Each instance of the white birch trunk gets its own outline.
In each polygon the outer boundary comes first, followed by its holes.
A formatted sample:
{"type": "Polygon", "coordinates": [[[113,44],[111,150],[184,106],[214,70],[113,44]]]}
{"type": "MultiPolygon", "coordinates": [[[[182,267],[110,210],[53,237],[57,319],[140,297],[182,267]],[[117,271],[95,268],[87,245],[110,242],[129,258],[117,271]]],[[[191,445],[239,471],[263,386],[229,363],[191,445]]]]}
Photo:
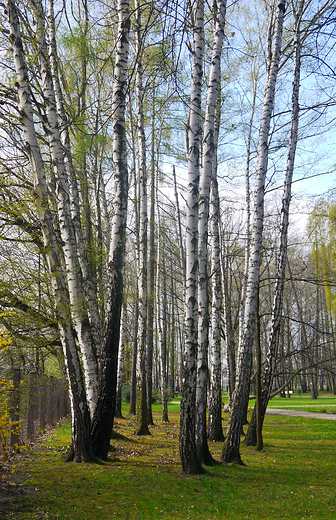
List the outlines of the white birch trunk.
{"type": "MultiPolygon", "coordinates": [[[[139,268],[139,251],[140,247],[139,228],[139,212],[138,183],[136,165],[135,138],[134,136],[132,114],[131,109],[131,101],[129,98],[129,122],[131,138],[131,171],[134,176],[134,193],[133,197],[134,203],[135,251],[135,266],[138,273],[139,268]]],[[[131,383],[130,394],[130,401],[129,414],[136,415],[136,375],[137,353],[138,331],[138,317],[139,313],[138,290],[138,282],[136,279],[136,290],[134,306],[133,344],[132,355],[131,383]]]]}
{"type": "MultiPolygon", "coordinates": [[[[185,253],[183,243],[182,226],[181,221],[181,217],[177,187],[175,166],[174,164],[172,168],[173,176],[174,189],[175,205],[176,215],[177,231],[179,247],[180,255],[179,255],[181,271],[182,271],[183,291],[183,301],[186,301],[185,295],[186,281],[186,264],[185,253]]],[[[182,329],[181,338],[182,338],[180,350],[180,359],[177,365],[182,366],[182,352],[184,351],[184,347],[185,333],[184,328],[185,324],[183,321],[182,325],[182,329]]],[[[181,381],[181,373],[179,378],[181,381]]]]}
{"type": "MultiPolygon", "coordinates": [[[[211,323],[210,349],[211,363],[211,374],[210,389],[209,408],[208,431],[209,439],[213,441],[224,441],[222,423],[221,372],[221,320],[222,292],[220,254],[219,223],[220,204],[219,200],[217,176],[217,153],[213,165],[213,171],[211,183],[211,195],[210,206],[211,210],[210,223],[211,266],[212,270],[211,282],[212,288],[211,323]]],[[[220,104],[217,103],[218,113],[216,125],[215,142],[216,152],[217,152],[220,109],[220,104]]]]}
{"type": "Polygon", "coordinates": [[[94,343],[94,351],[99,352],[101,348],[101,332],[98,308],[93,281],[92,280],[87,256],[87,252],[85,248],[81,223],[80,206],[77,179],[72,160],[70,139],[68,129],[68,123],[64,109],[63,96],[60,83],[58,70],[54,12],[53,6],[54,0],[48,0],[48,47],[50,59],[50,66],[59,123],[60,137],[64,152],[64,161],[68,177],[69,192],[71,207],[71,214],[76,236],[77,249],[83,282],[83,286],[94,343]]]}
{"type": "Polygon", "coordinates": [[[202,155],[202,163],[199,187],[198,243],[198,266],[199,270],[198,287],[198,342],[197,365],[196,416],[196,447],[198,456],[204,464],[212,464],[213,460],[210,454],[207,443],[206,416],[208,369],[209,307],[208,290],[208,274],[207,270],[208,256],[208,231],[210,186],[216,151],[214,135],[215,129],[216,109],[219,89],[221,56],[225,22],[226,6],[226,0],[219,0],[216,5],[217,9],[215,14],[214,37],[212,56],[209,77],[205,115],[202,155]]]}
{"type": "Polygon", "coordinates": [[[116,400],[116,408],[115,415],[118,417],[122,417],[121,407],[122,399],[122,389],[124,374],[125,347],[126,342],[127,326],[127,310],[125,300],[122,306],[120,326],[120,336],[118,354],[118,368],[117,377],[116,400]]]}
{"type": "Polygon", "coordinates": [[[224,233],[223,226],[221,221],[221,217],[219,214],[220,253],[220,262],[222,279],[223,297],[224,328],[226,347],[226,354],[228,374],[228,403],[230,410],[232,405],[232,400],[234,392],[236,373],[236,349],[233,326],[232,319],[232,305],[230,295],[229,278],[229,274],[231,271],[230,260],[230,256],[227,250],[227,246],[223,237],[224,233]]]}
{"type": "Polygon", "coordinates": [[[175,165],[173,165],[172,170],[173,175],[174,193],[175,202],[176,216],[177,229],[178,241],[180,253],[180,265],[183,275],[183,286],[185,287],[186,268],[185,259],[185,254],[183,244],[182,231],[181,218],[179,202],[177,187],[176,176],[175,165]]]}
{"type": "Polygon", "coordinates": [[[245,312],[243,329],[238,352],[236,382],[231,413],[222,454],[224,462],[235,462],[242,463],[239,451],[241,432],[244,412],[248,398],[250,364],[255,322],[256,303],[259,281],[264,213],[264,196],[268,157],[268,144],[270,125],[274,104],[276,82],[280,58],[285,7],[285,2],[281,1],[276,5],[272,57],[267,78],[259,136],[257,154],[257,173],[254,197],[253,220],[248,278],[246,296],[245,312]]]}
{"type": "Polygon", "coordinates": [[[188,162],[188,183],[187,206],[186,239],[186,279],[185,302],[185,334],[184,355],[182,373],[182,394],[180,414],[180,454],[182,465],[183,474],[196,474],[202,471],[201,465],[196,453],[195,436],[195,428],[197,341],[197,302],[198,238],[197,228],[198,216],[198,188],[199,182],[201,123],[202,118],[201,107],[202,78],[203,74],[204,38],[204,0],[195,0],[191,6],[192,14],[193,42],[191,88],[191,96],[186,134],[186,151],[188,162]]]}
{"type": "Polygon", "coordinates": [[[46,42],[45,19],[41,0],[32,0],[31,3],[35,17],[38,52],[38,60],[41,72],[42,82],[42,90],[45,101],[46,119],[45,123],[48,129],[49,147],[53,163],[56,185],[56,195],[58,211],[58,218],[65,262],[71,307],[71,315],[78,339],[82,357],[87,397],[92,419],[97,399],[98,385],[98,371],[96,355],[84,300],[84,295],[78,258],[76,237],[71,214],[68,181],[64,160],[63,148],[61,143],[54,87],[53,86],[46,42]]]}
{"type": "Polygon", "coordinates": [[[300,69],[301,52],[300,35],[300,24],[303,11],[304,0],[300,0],[298,12],[293,11],[295,32],[294,37],[294,65],[291,115],[291,128],[287,160],[286,172],[282,204],[280,228],[280,241],[278,265],[277,276],[272,313],[272,321],[268,352],[266,362],[266,374],[269,381],[264,381],[264,390],[269,394],[264,396],[263,401],[268,402],[275,368],[278,337],[280,329],[282,305],[283,291],[285,276],[285,272],[287,261],[287,243],[289,219],[289,212],[291,197],[291,190],[297,142],[298,138],[299,110],[300,69]]]}
{"type": "Polygon", "coordinates": [[[52,216],[49,209],[48,192],[44,165],[37,139],[34,123],[30,89],[19,24],[16,8],[13,1],[8,0],[6,5],[9,18],[10,32],[13,49],[15,69],[18,82],[18,96],[26,145],[33,173],[34,189],[36,195],[39,218],[41,222],[44,243],[49,270],[52,276],[55,300],[58,316],[58,324],[65,360],[69,389],[72,417],[72,455],[75,461],[79,461],[92,459],[93,454],[90,436],[90,418],[78,355],[69,314],[70,301],[68,291],[62,269],[62,264],[59,253],[59,246],[53,224],[52,216]]]}
{"type": "Polygon", "coordinates": [[[245,248],[245,257],[244,274],[241,295],[241,297],[239,327],[239,338],[241,337],[243,329],[244,314],[245,310],[246,292],[249,266],[250,250],[250,227],[251,213],[250,190],[250,173],[251,151],[251,146],[253,125],[255,110],[257,91],[257,81],[254,77],[253,82],[253,95],[249,125],[248,130],[248,134],[246,144],[246,150],[247,154],[246,158],[245,181],[246,205],[246,222],[245,227],[246,231],[245,248]]]}
{"type": "MultiPolygon", "coordinates": [[[[292,4],[294,23],[294,61],[291,114],[291,127],[287,159],[286,171],[282,204],[280,227],[280,241],[277,274],[272,311],[272,315],[271,328],[266,359],[266,365],[262,391],[261,396],[261,421],[263,422],[270,396],[277,358],[278,341],[281,321],[283,292],[285,277],[285,272],[287,261],[287,242],[289,219],[289,211],[291,196],[291,190],[297,142],[298,138],[299,110],[300,66],[301,54],[300,31],[300,24],[305,0],[301,0],[297,12],[292,4]]],[[[254,421],[251,421],[245,444],[256,444],[256,434],[254,421]]]]}
{"type": "Polygon", "coordinates": [[[160,281],[161,246],[161,238],[160,213],[159,206],[157,203],[157,220],[158,230],[157,253],[157,262],[156,285],[156,316],[158,339],[159,346],[160,364],[161,393],[162,409],[162,418],[163,422],[168,422],[167,395],[166,368],[166,352],[164,348],[164,344],[162,327],[161,312],[161,304],[160,281]]]}
{"type": "Polygon", "coordinates": [[[143,99],[142,70],[143,35],[141,29],[141,7],[139,1],[136,0],[135,6],[136,14],[136,83],[135,87],[136,91],[137,123],[138,151],[139,188],[140,212],[140,229],[139,234],[140,238],[138,287],[139,293],[139,312],[138,335],[137,370],[137,435],[145,435],[149,434],[147,412],[146,383],[146,350],[147,328],[147,243],[148,214],[147,213],[147,182],[146,159],[146,144],[144,128],[143,99]]]}

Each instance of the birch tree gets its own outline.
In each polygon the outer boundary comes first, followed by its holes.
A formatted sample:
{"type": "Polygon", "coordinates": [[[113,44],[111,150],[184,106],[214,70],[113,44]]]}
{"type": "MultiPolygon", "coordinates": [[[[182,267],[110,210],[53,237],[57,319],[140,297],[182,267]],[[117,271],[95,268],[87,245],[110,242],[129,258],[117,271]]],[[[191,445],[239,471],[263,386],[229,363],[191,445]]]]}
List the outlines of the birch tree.
{"type": "MultiPolygon", "coordinates": [[[[162,326],[162,320],[166,318],[166,316],[161,317],[161,304],[160,283],[161,253],[163,246],[161,243],[161,232],[160,213],[159,204],[157,204],[158,243],[157,244],[156,289],[157,287],[156,296],[156,316],[160,361],[161,398],[162,406],[162,422],[168,422],[167,395],[166,366],[166,338],[163,333],[162,326]]],[[[163,298],[166,299],[166,291],[164,290],[163,298]]],[[[163,276],[165,277],[165,272],[163,276]]],[[[165,285],[165,280],[163,282],[165,285]]]]}
{"type": "Polygon", "coordinates": [[[126,146],[125,109],[128,74],[128,62],[130,15],[129,0],[118,0],[116,8],[118,17],[118,33],[116,42],[112,100],[113,144],[114,189],[113,215],[111,229],[111,240],[108,271],[108,289],[103,342],[98,399],[92,423],[92,440],[95,454],[101,458],[106,460],[109,447],[114,415],[116,395],[117,361],[120,327],[120,319],[123,290],[123,275],[126,229],[128,185],[128,176],[126,146]]]}
{"type": "Polygon", "coordinates": [[[56,184],[56,196],[58,212],[58,218],[62,242],[71,307],[71,316],[77,335],[81,351],[85,380],[87,396],[91,417],[92,417],[96,406],[98,386],[98,372],[96,352],[84,300],[84,293],[78,256],[76,236],[72,218],[69,193],[69,185],[61,140],[55,93],[48,53],[46,37],[45,16],[41,0],[31,0],[31,6],[35,17],[36,29],[37,56],[41,72],[42,84],[42,90],[45,101],[46,117],[44,122],[49,140],[49,144],[56,184]]]}
{"type": "Polygon", "coordinates": [[[304,5],[304,0],[300,0],[297,11],[292,1],[292,10],[294,25],[294,46],[293,61],[294,65],[293,74],[292,102],[291,113],[291,126],[289,143],[281,213],[279,257],[272,313],[272,321],[267,354],[265,374],[261,396],[260,409],[260,423],[258,429],[256,427],[256,422],[255,418],[256,410],[253,411],[253,416],[245,440],[246,445],[255,445],[257,441],[257,436],[261,437],[261,431],[270,395],[275,370],[282,312],[282,304],[285,276],[285,271],[287,263],[287,240],[289,220],[289,211],[291,196],[291,190],[296,149],[298,137],[299,109],[300,67],[301,56],[300,27],[304,5]]]}
{"type": "Polygon", "coordinates": [[[148,300],[147,333],[147,417],[149,426],[154,424],[151,405],[152,397],[153,347],[154,349],[154,324],[155,290],[155,194],[155,168],[156,164],[155,157],[155,83],[153,82],[152,100],[151,143],[151,157],[150,180],[150,219],[149,228],[149,277],[148,300]]]}
{"type": "Polygon", "coordinates": [[[53,218],[49,206],[49,200],[45,169],[37,137],[34,121],[28,75],[16,5],[12,0],[7,0],[6,5],[10,29],[10,38],[12,45],[18,88],[18,98],[20,107],[22,123],[27,150],[33,175],[34,189],[37,201],[38,213],[42,228],[44,247],[50,272],[52,276],[55,301],[58,317],[58,324],[64,355],[67,373],[72,416],[72,447],[70,457],[77,462],[93,459],[93,452],[90,434],[90,417],[82,375],[80,362],[69,313],[71,307],[68,290],[62,267],[62,263],[59,252],[59,245],[53,222],[53,218]]]}
{"type": "Polygon", "coordinates": [[[208,272],[207,268],[208,254],[208,230],[210,187],[216,152],[214,135],[215,131],[216,109],[219,89],[221,56],[223,43],[226,8],[226,0],[220,0],[215,4],[214,23],[214,38],[206,101],[202,148],[202,163],[199,187],[198,245],[198,265],[199,269],[198,288],[198,344],[197,365],[196,416],[196,447],[199,458],[204,464],[209,465],[215,463],[209,451],[207,443],[206,414],[208,367],[209,308],[208,287],[208,272]]]}
{"type": "Polygon", "coordinates": [[[224,441],[224,437],[222,425],[222,406],[221,383],[221,318],[222,296],[222,287],[220,257],[219,218],[220,207],[219,200],[217,174],[217,154],[221,101],[220,95],[217,104],[217,113],[214,136],[214,142],[215,154],[212,167],[211,191],[210,206],[210,234],[211,256],[211,282],[212,292],[211,315],[210,357],[211,361],[211,373],[209,401],[208,436],[211,441],[224,441]]]}
{"type": "Polygon", "coordinates": [[[117,378],[116,399],[115,416],[122,417],[122,412],[121,408],[122,402],[122,388],[124,376],[125,347],[126,342],[127,326],[127,310],[126,303],[124,297],[121,314],[120,329],[120,338],[118,352],[118,367],[117,378]]]}
{"type": "Polygon", "coordinates": [[[194,0],[190,5],[191,24],[193,39],[191,85],[191,95],[186,130],[186,153],[188,161],[188,185],[186,235],[186,280],[185,303],[185,338],[182,373],[182,392],[180,414],[180,436],[179,445],[183,474],[196,474],[202,472],[202,467],[196,451],[195,436],[195,420],[197,353],[197,286],[198,242],[197,236],[198,210],[198,192],[200,165],[200,143],[202,127],[201,99],[202,87],[204,44],[204,0],[194,0]]]}
{"type": "MultiPolygon", "coordinates": [[[[60,82],[56,41],[55,18],[54,13],[53,0],[48,0],[47,22],[48,38],[47,40],[50,59],[50,66],[59,123],[60,138],[64,153],[64,161],[68,179],[70,204],[71,204],[71,215],[76,237],[77,250],[83,283],[83,288],[92,334],[94,341],[94,350],[96,353],[100,350],[101,344],[101,332],[98,307],[92,276],[82,231],[81,221],[79,192],[77,180],[72,158],[71,146],[69,132],[69,122],[65,113],[63,95],[60,82]]],[[[107,229],[109,224],[107,221],[107,229]]]]}
{"type": "Polygon", "coordinates": [[[141,8],[140,4],[137,0],[135,4],[136,29],[136,54],[137,58],[136,65],[136,82],[135,89],[137,113],[138,158],[139,182],[139,196],[140,204],[139,208],[140,216],[140,223],[139,278],[139,312],[138,335],[137,368],[137,424],[136,433],[139,435],[148,435],[147,404],[146,389],[147,391],[146,374],[146,350],[147,328],[147,264],[148,260],[147,256],[147,229],[148,225],[147,204],[147,181],[146,158],[146,142],[144,126],[143,99],[142,70],[143,34],[141,26],[141,8]]]}
{"type": "Polygon", "coordinates": [[[274,104],[276,82],[280,60],[285,7],[285,2],[281,1],[274,4],[274,29],[272,53],[266,84],[262,116],[259,134],[257,153],[257,174],[254,195],[253,222],[251,235],[250,256],[243,330],[240,340],[237,363],[237,372],[235,390],[230,417],[222,453],[222,461],[227,462],[235,461],[242,464],[239,450],[244,411],[248,398],[248,387],[251,355],[254,332],[256,304],[259,281],[264,213],[264,197],[268,158],[268,145],[270,125],[274,104]]]}

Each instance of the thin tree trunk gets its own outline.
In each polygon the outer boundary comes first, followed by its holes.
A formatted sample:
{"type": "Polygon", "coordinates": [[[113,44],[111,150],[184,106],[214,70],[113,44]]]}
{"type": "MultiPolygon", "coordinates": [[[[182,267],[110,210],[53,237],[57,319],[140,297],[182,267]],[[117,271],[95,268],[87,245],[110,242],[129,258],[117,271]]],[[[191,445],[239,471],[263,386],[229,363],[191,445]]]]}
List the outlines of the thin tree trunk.
{"type": "Polygon", "coordinates": [[[175,165],[173,165],[172,168],[174,188],[175,205],[176,211],[177,230],[180,255],[179,257],[180,261],[180,266],[182,271],[183,277],[183,287],[185,287],[186,266],[185,255],[183,244],[182,229],[180,209],[179,202],[177,187],[176,176],[175,165]]]}
{"type": "Polygon", "coordinates": [[[251,249],[247,288],[243,331],[239,346],[235,390],[229,422],[221,458],[225,462],[235,462],[242,464],[239,450],[240,444],[240,437],[244,416],[244,411],[248,398],[248,387],[251,362],[251,355],[255,323],[256,298],[259,282],[264,212],[264,196],[268,157],[268,144],[271,118],[273,113],[276,82],[280,58],[285,7],[285,1],[280,1],[276,7],[274,35],[272,53],[272,58],[267,79],[259,137],[257,155],[257,176],[256,180],[251,241],[251,249]]]}
{"type": "Polygon", "coordinates": [[[133,337],[132,360],[131,375],[130,396],[130,400],[129,415],[136,415],[136,370],[137,356],[138,334],[138,322],[139,312],[138,295],[138,291],[136,287],[135,303],[134,314],[133,337]]]}
{"type": "Polygon", "coordinates": [[[115,416],[121,418],[122,418],[122,412],[121,408],[122,402],[122,390],[124,375],[125,346],[126,341],[127,325],[127,310],[125,301],[124,299],[122,307],[120,329],[120,337],[118,353],[118,367],[117,380],[116,401],[115,416]]]}
{"type": "Polygon", "coordinates": [[[224,316],[224,323],[226,347],[226,353],[228,376],[228,405],[231,410],[233,396],[235,387],[236,371],[236,349],[232,319],[232,306],[229,287],[229,253],[223,237],[224,232],[222,228],[221,219],[219,214],[220,253],[220,263],[222,279],[224,316]]]}
{"type": "MultiPolygon", "coordinates": [[[[209,439],[213,441],[224,441],[224,437],[222,425],[222,407],[221,384],[221,333],[220,335],[221,321],[222,291],[221,276],[220,253],[219,226],[219,217],[220,209],[217,176],[217,156],[215,156],[213,167],[213,173],[211,183],[211,210],[210,227],[211,255],[212,277],[211,275],[212,291],[211,320],[210,352],[211,354],[211,377],[209,407],[208,432],[209,439]]],[[[216,155],[217,153],[218,135],[220,115],[220,103],[217,103],[217,112],[215,137],[216,155]]]]}
{"type": "Polygon", "coordinates": [[[171,333],[170,338],[171,336],[171,343],[170,341],[171,346],[170,369],[171,377],[170,382],[170,386],[171,396],[174,397],[175,387],[175,298],[173,268],[173,261],[171,256],[171,333]]]}
{"type": "Polygon", "coordinates": [[[249,123],[247,140],[246,145],[246,154],[245,182],[246,202],[246,231],[245,254],[244,276],[242,285],[240,309],[239,330],[239,338],[241,337],[243,326],[246,297],[246,292],[248,275],[250,252],[250,238],[251,228],[250,224],[251,216],[250,187],[250,174],[251,152],[252,135],[257,93],[257,81],[255,77],[253,79],[253,94],[250,119],[249,123]]]}
{"type": "Polygon", "coordinates": [[[155,197],[156,193],[155,188],[155,108],[155,85],[153,89],[152,126],[151,145],[151,178],[150,201],[150,215],[149,258],[149,282],[148,305],[148,310],[147,341],[147,417],[149,426],[154,424],[152,412],[152,376],[153,356],[154,334],[154,313],[155,291],[155,207],[155,197]]]}
{"type": "Polygon", "coordinates": [[[202,473],[202,467],[196,451],[195,434],[196,390],[197,350],[197,292],[198,236],[197,228],[198,216],[198,194],[200,159],[200,142],[202,113],[201,106],[201,90],[203,71],[204,39],[204,0],[195,0],[191,7],[191,20],[193,35],[192,70],[191,85],[191,96],[186,133],[186,151],[188,162],[187,224],[186,231],[186,278],[185,301],[185,337],[182,374],[182,392],[180,412],[180,434],[179,447],[183,473],[187,475],[202,473]]]}
{"type": "Polygon", "coordinates": [[[11,398],[10,419],[10,429],[11,441],[10,439],[11,448],[15,449],[17,452],[19,448],[20,436],[20,400],[21,394],[20,390],[21,378],[21,369],[17,367],[13,369],[13,375],[12,379],[13,385],[11,398]]]}
{"type": "MultiPolygon", "coordinates": [[[[134,314],[133,327],[133,336],[132,357],[131,378],[129,415],[136,415],[136,367],[137,361],[138,339],[139,307],[138,279],[136,275],[135,280],[134,314]]],[[[129,98],[129,121],[131,133],[132,151],[131,150],[132,171],[134,174],[134,202],[135,224],[135,257],[136,271],[138,274],[139,266],[139,255],[140,247],[139,226],[140,228],[139,219],[139,204],[138,181],[136,166],[135,145],[131,109],[131,102],[129,98]]]]}
{"type": "MultiPolygon", "coordinates": [[[[161,252],[163,244],[161,244],[161,229],[160,220],[159,205],[157,204],[158,239],[157,248],[157,264],[156,287],[156,300],[157,304],[156,308],[157,320],[157,326],[159,350],[160,362],[161,399],[162,405],[162,418],[163,422],[168,422],[167,395],[166,372],[166,342],[164,338],[162,322],[166,319],[166,315],[161,317],[161,305],[160,278],[161,252]]],[[[164,289],[163,294],[163,299],[167,298],[164,289]]]]}
{"type": "Polygon", "coordinates": [[[262,427],[263,421],[261,403],[261,339],[260,322],[259,299],[259,288],[258,288],[256,308],[256,352],[257,356],[256,379],[256,436],[257,440],[256,447],[257,451],[262,451],[263,447],[262,427]]]}
{"type": "Polygon", "coordinates": [[[143,101],[142,70],[142,41],[143,35],[141,31],[141,7],[139,1],[136,0],[135,4],[136,32],[136,83],[135,87],[136,93],[137,119],[138,153],[139,182],[140,218],[140,239],[139,262],[139,313],[138,336],[137,369],[137,420],[136,433],[139,435],[149,435],[147,412],[147,394],[146,354],[147,316],[147,239],[148,241],[147,232],[148,223],[147,208],[147,181],[146,158],[146,144],[144,128],[143,101]]]}

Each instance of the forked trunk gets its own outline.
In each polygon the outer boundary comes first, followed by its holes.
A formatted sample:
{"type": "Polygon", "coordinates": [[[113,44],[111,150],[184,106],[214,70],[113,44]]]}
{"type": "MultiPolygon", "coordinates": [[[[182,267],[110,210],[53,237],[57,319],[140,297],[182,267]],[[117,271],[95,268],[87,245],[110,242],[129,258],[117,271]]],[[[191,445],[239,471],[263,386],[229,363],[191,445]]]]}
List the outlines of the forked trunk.
{"type": "MultiPolygon", "coordinates": [[[[298,137],[299,109],[300,65],[301,44],[300,43],[300,23],[303,10],[304,0],[301,0],[299,7],[298,12],[294,12],[294,25],[295,29],[294,40],[294,64],[293,79],[291,119],[291,131],[288,151],[286,172],[283,195],[280,228],[280,248],[277,275],[272,313],[271,329],[266,360],[266,367],[260,399],[259,422],[259,430],[261,431],[269,400],[273,381],[277,357],[278,341],[280,330],[282,306],[283,292],[285,277],[285,271],[287,263],[287,240],[289,220],[289,211],[291,196],[291,189],[297,141],[298,137]]],[[[254,410],[252,419],[244,442],[248,445],[256,445],[258,437],[257,432],[258,417],[256,415],[256,410],[254,410]]]]}
{"type": "Polygon", "coordinates": [[[231,412],[221,459],[225,462],[235,462],[242,464],[239,450],[241,433],[244,419],[244,414],[248,401],[249,382],[251,362],[251,355],[255,324],[255,316],[261,257],[264,213],[264,197],[268,158],[268,145],[270,125],[274,104],[276,82],[280,58],[285,7],[285,1],[276,4],[275,13],[275,23],[272,53],[272,57],[267,77],[262,117],[259,135],[257,155],[257,174],[254,199],[253,220],[251,239],[251,250],[246,295],[245,314],[242,334],[240,340],[237,363],[237,372],[235,388],[231,412]]]}
{"type": "Polygon", "coordinates": [[[210,187],[213,168],[217,150],[215,144],[215,133],[216,109],[219,89],[221,56],[224,33],[226,6],[226,0],[219,0],[216,4],[214,27],[214,39],[208,87],[203,135],[202,160],[199,188],[198,242],[198,266],[199,270],[198,285],[198,342],[197,365],[196,412],[196,448],[198,456],[205,465],[213,465],[214,461],[209,451],[207,440],[206,415],[208,371],[209,306],[208,289],[208,230],[210,187]]]}
{"type": "Polygon", "coordinates": [[[125,100],[126,99],[130,16],[129,5],[129,0],[117,0],[118,25],[112,99],[113,145],[113,156],[115,191],[114,195],[109,262],[107,301],[106,314],[101,361],[101,368],[98,400],[92,424],[92,440],[95,454],[103,459],[107,458],[113,423],[115,409],[117,374],[117,362],[120,328],[120,320],[123,292],[123,274],[125,247],[127,211],[128,181],[128,174],[126,152],[125,100]]]}
{"type": "Polygon", "coordinates": [[[37,58],[40,67],[42,82],[42,91],[45,102],[46,117],[44,121],[47,132],[55,179],[59,227],[62,241],[62,246],[65,263],[70,302],[71,316],[77,335],[82,358],[87,396],[91,416],[92,418],[97,399],[98,385],[98,369],[95,349],[86,307],[84,301],[84,291],[78,257],[76,236],[72,218],[69,194],[69,185],[61,140],[54,85],[53,83],[46,39],[45,16],[41,0],[30,0],[34,14],[36,30],[36,39],[38,51],[37,58]]]}
{"type": "Polygon", "coordinates": [[[38,214],[42,227],[43,238],[49,270],[52,277],[55,301],[58,317],[58,325],[66,367],[72,416],[72,446],[70,458],[78,462],[93,459],[93,452],[90,434],[90,417],[78,354],[72,326],[69,316],[70,304],[68,290],[62,269],[62,264],[59,252],[60,245],[57,241],[51,213],[49,209],[48,192],[43,160],[39,147],[34,124],[31,97],[18,17],[15,5],[12,0],[8,0],[6,4],[9,19],[10,31],[10,37],[12,44],[16,74],[18,82],[18,95],[25,140],[33,175],[34,189],[37,202],[38,214]]]}
{"type": "Polygon", "coordinates": [[[81,269],[83,281],[83,286],[94,343],[94,348],[96,352],[100,352],[101,346],[101,333],[98,308],[92,276],[90,271],[87,253],[85,248],[81,223],[80,204],[78,188],[76,175],[72,160],[70,139],[68,129],[69,123],[65,114],[63,98],[59,76],[56,42],[54,11],[53,6],[54,0],[48,0],[48,44],[50,59],[51,73],[55,96],[60,132],[60,137],[64,152],[64,161],[68,177],[71,208],[71,214],[76,236],[78,257],[81,269]]]}

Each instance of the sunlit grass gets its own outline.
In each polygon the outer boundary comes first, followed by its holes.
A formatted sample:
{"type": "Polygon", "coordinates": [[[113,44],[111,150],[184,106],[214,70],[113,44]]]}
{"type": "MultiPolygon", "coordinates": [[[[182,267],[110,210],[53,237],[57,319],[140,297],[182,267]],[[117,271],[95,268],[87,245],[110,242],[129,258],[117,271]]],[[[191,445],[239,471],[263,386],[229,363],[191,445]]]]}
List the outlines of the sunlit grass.
{"type": "MultiPolygon", "coordinates": [[[[230,465],[208,468],[205,475],[186,478],[181,475],[178,446],[179,422],[178,404],[169,405],[170,423],[162,424],[160,406],[156,404],[154,408],[155,426],[151,427],[151,436],[138,438],[134,435],[135,420],[127,416],[127,405],[123,408],[126,419],[116,419],[115,430],[117,435],[112,443],[116,450],[111,453],[111,461],[104,465],[64,463],[63,458],[70,441],[70,424],[66,423],[56,430],[42,448],[31,454],[25,465],[25,484],[35,489],[34,493],[22,499],[19,506],[17,497],[14,517],[9,510],[6,517],[21,520],[39,519],[106,520],[115,518],[148,520],[163,518],[181,520],[186,518],[201,519],[309,519],[336,519],[335,485],[336,481],[334,454],[336,450],[336,422],[284,417],[266,417],[264,432],[265,451],[261,453],[242,445],[242,457],[247,466],[241,467],[230,465]]],[[[211,443],[210,448],[215,457],[220,458],[222,443],[211,443]]]]}
{"type": "MultiPolygon", "coordinates": [[[[269,408],[277,408],[288,409],[321,413],[332,412],[336,413],[336,396],[329,394],[323,393],[315,400],[311,399],[310,394],[304,394],[298,395],[297,393],[293,393],[290,398],[282,398],[278,396],[270,400],[269,404],[269,408]]],[[[250,406],[253,406],[255,401],[250,399],[250,406]]]]}

